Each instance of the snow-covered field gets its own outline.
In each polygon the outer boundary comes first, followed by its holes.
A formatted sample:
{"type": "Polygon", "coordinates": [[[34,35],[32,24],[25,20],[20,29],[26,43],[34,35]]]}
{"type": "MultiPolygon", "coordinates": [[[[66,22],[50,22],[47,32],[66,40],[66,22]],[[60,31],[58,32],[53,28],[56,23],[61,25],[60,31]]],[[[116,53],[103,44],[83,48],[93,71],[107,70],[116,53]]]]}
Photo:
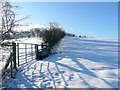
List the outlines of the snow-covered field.
{"type": "MultiPolygon", "coordinates": [[[[95,39],[87,38],[69,37],[65,37],[60,43],[58,48],[57,49],[58,54],[52,55],[48,57],[41,61],[33,60],[35,61],[30,62],[19,67],[19,68],[16,74],[16,78],[14,79],[10,79],[6,82],[6,86],[4,87],[13,88],[61,88],[118,88],[118,44],[117,40],[113,40],[95,39]]],[[[30,40],[24,41],[26,42],[30,42],[31,40],[36,43],[39,40],[28,39],[30,40]]]]}

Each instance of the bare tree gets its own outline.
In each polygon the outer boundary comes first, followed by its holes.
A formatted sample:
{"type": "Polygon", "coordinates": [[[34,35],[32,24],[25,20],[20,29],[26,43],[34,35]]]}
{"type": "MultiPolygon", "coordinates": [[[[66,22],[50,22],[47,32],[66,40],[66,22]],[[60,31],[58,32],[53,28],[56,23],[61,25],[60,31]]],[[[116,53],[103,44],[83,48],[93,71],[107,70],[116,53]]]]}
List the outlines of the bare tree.
{"type": "Polygon", "coordinates": [[[10,39],[11,34],[15,40],[15,37],[16,39],[15,34],[14,28],[20,25],[18,22],[19,22],[26,19],[27,18],[29,17],[26,17],[18,20],[16,20],[16,14],[14,10],[12,9],[16,8],[15,9],[19,7],[20,6],[15,6],[11,5],[10,1],[6,0],[2,0],[0,3],[0,29],[1,37],[0,42],[2,43],[4,40],[9,39],[10,39]]]}
{"type": "MultiPolygon", "coordinates": [[[[17,20],[16,18],[17,14],[15,13],[15,9],[18,9],[19,7],[20,6],[15,6],[11,5],[10,1],[8,0],[0,0],[0,45],[2,44],[4,47],[5,48],[1,47],[3,48],[0,47],[1,50],[0,51],[8,52],[7,53],[8,55],[5,54],[5,56],[8,56],[4,58],[3,55],[4,57],[3,53],[4,54],[3,52],[2,55],[1,54],[0,52],[1,57],[2,56],[2,61],[6,61],[6,63],[2,70],[2,76],[4,76],[4,72],[10,64],[9,63],[10,61],[14,63],[10,63],[12,64],[10,65],[14,64],[14,67],[15,65],[15,61],[13,61],[13,54],[14,56],[12,48],[14,47],[10,46],[11,47],[5,46],[10,43],[9,42],[5,43],[3,42],[6,40],[7,38],[7,40],[11,38],[11,34],[12,35],[12,39],[18,40],[16,38],[16,33],[14,29],[16,28],[14,27],[21,26],[19,23],[19,22],[28,18],[29,17],[22,18],[17,20]]],[[[16,68],[16,67],[13,68],[17,69],[16,68]]],[[[4,80],[3,81],[4,83],[4,80]]]]}

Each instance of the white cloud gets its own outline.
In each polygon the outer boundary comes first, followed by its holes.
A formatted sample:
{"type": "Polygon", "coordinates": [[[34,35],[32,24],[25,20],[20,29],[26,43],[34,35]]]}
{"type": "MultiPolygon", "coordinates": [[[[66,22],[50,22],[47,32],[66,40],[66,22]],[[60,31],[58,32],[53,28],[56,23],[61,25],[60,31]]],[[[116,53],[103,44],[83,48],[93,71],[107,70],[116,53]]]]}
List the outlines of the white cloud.
{"type": "Polygon", "coordinates": [[[29,27],[34,28],[47,28],[45,27],[47,26],[38,24],[34,25],[30,24],[29,27]]]}

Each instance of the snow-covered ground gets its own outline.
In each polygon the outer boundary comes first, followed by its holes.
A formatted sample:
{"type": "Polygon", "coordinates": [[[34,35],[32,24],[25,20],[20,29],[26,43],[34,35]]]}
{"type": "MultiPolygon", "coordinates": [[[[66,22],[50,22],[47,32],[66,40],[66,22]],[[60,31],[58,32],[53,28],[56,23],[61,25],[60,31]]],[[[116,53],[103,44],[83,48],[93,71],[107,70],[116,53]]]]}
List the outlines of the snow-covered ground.
{"type": "Polygon", "coordinates": [[[1,71],[5,65],[6,61],[7,57],[8,59],[9,54],[8,50],[7,50],[2,47],[0,47],[0,89],[2,85],[2,78],[1,74],[2,76],[1,71]]]}
{"type": "MultiPolygon", "coordinates": [[[[5,65],[6,64],[6,60],[7,60],[10,54],[10,53],[9,49],[3,48],[5,47],[0,47],[0,86],[1,88],[2,80],[1,75],[1,71],[5,65]]],[[[17,43],[24,43],[37,44],[41,44],[42,43],[42,39],[41,39],[37,37],[33,37],[31,38],[22,38],[15,40],[16,39],[9,40],[9,41],[13,42],[11,41],[15,41],[17,43]]],[[[24,50],[22,49],[21,48],[19,52],[21,53],[25,51],[25,47],[24,50]]],[[[24,47],[24,45],[20,44],[19,46],[20,48],[24,47]]],[[[27,51],[28,53],[32,50],[28,49],[26,49],[29,51],[27,51]]],[[[8,41],[8,40],[3,41],[6,42],[8,41]]],[[[28,48],[31,46],[29,45],[27,48],[28,48]]],[[[34,54],[33,54],[34,56],[36,55],[34,54]]],[[[23,58],[22,56],[21,58],[23,58]]],[[[23,61],[22,63],[24,63],[23,61]]],[[[34,47],[34,46],[33,45],[33,47],[34,47]]],[[[34,51],[34,48],[33,49],[34,51]]]]}
{"type": "MultiPolygon", "coordinates": [[[[16,74],[16,78],[14,79],[10,79],[6,82],[6,86],[4,87],[13,88],[61,88],[118,88],[118,44],[117,40],[113,40],[95,39],[87,38],[69,37],[65,37],[60,43],[58,48],[57,49],[58,54],[52,55],[50,56],[41,61],[39,61],[35,60],[21,66],[19,68],[16,74]]],[[[30,42],[31,40],[35,42],[37,42],[37,40],[30,39],[30,40],[24,42],[30,42]]]]}

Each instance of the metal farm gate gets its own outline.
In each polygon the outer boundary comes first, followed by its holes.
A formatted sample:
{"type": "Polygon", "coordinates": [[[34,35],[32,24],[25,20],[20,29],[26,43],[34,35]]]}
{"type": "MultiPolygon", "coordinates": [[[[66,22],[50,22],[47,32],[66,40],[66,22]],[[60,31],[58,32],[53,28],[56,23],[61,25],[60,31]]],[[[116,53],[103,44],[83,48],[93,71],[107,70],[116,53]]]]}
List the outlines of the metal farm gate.
{"type": "Polygon", "coordinates": [[[9,58],[8,58],[4,67],[2,70],[2,76],[3,80],[7,77],[15,78],[13,77],[15,77],[15,73],[17,70],[17,69],[19,66],[31,61],[37,59],[39,59],[40,55],[39,56],[39,51],[43,50],[43,48],[41,47],[46,46],[46,45],[41,44],[37,44],[23,43],[13,43],[15,42],[11,43],[9,46],[12,48],[12,52],[10,54],[9,58]]]}
{"type": "Polygon", "coordinates": [[[16,48],[16,57],[17,55],[16,60],[17,60],[18,66],[22,64],[24,64],[35,59],[37,59],[37,54],[39,49],[41,49],[41,45],[36,44],[24,43],[17,43],[16,48]]]}

